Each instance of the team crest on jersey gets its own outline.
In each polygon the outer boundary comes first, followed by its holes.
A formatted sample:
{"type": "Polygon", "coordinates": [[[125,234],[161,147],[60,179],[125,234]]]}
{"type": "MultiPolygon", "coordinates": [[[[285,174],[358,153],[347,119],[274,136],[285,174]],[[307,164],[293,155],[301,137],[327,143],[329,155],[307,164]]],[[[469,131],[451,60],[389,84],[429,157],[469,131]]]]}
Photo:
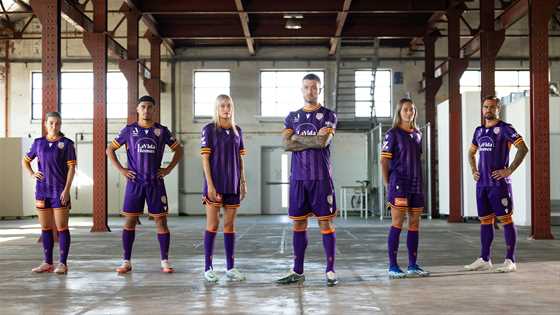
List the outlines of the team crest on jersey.
{"type": "Polygon", "coordinates": [[[327,203],[330,205],[332,205],[334,200],[333,195],[328,195],[327,198],[327,203]]]}
{"type": "Polygon", "coordinates": [[[60,149],[64,149],[64,145],[65,146],[63,142],[58,142],[57,147],[60,149]]]}
{"type": "Polygon", "coordinates": [[[504,207],[507,207],[509,203],[507,198],[503,198],[502,197],[501,202],[504,207]]]}
{"type": "Polygon", "coordinates": [[[315,117],[317,120],[321,120],[324,116],[323,113],[317,113],[315,116],[315,117]]]}
{"type": "Polygon", "coordinates": [[[161,201],[163,204],[167,204],[167,200],[166,196],[161,196],[161,201]]]}
{"type": "Polygon", "coordinates": [[[497,127],[493,128],[493,130],[494,134],[498,135],[499,134],[501,130],[500,127],[497,127]]]}
{"type": "Polygon", "coordinates": [[[161,130],[162,129],[158,128],[154,130],[154,134],[158,137],[160,137],[161,133],[161,130]]]}

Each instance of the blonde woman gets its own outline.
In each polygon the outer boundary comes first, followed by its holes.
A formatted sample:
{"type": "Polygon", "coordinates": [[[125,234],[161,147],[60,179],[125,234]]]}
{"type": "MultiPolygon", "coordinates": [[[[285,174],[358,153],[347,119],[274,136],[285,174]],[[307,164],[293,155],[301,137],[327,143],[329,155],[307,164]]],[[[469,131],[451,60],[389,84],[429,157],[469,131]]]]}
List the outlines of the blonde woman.
{"type": "Polygon", "coordinates": [[[388,204],[391,208],[392,224],[389,232],[388,243],[389,268],[388,273],[390,278],[428,276],[429,273],[420,268],[416,261],[419,239],[419,231],[420,218],[424,208],[424,197],[422,187],[422,168],[421,164],[422,144],[422,135],[416,125],[416,118],[417,114],[416,107],[411,99],[404,98],[399,101],[394,117],[392,128],[386,133],[381,154],[381,164],[384,184],[387,189],[388,204]],[[407,244],[409,260],[407,272],[403,272],[397,264],[397,255],[400,235],[405,217],[408,212],[408,221],[407,244]]]}
{"type": "Polygon", "coordinates": [[[219,224],[219,210],[224,207],[224,223],[223,228],[227,267],[225,276],[231,281],[245,281],[245,276],[234,267],[235,225],[236,212],[247,193],[247,187],[244,169],[243,157],[245,153],[241,128],[235,124],[234,113],[234,103],[231,97],[227,95],[220,95],[216,98],[213,121],[202,128],[201,145],[202,164],[204,173],[204,181],[202,202],[206,209],[207,224],[204,236],[205,267],[204,278],[211,283],[216,283],[219,279],[213,268],[212,262],[214,242],[219,224]]]}

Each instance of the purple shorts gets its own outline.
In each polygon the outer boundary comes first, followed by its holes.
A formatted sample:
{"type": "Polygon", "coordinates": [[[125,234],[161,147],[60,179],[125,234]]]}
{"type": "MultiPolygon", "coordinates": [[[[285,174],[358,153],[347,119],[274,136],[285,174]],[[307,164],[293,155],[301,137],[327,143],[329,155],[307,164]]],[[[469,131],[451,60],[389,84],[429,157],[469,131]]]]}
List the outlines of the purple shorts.
{"type": "Polygon", "coordinates": [[[155,217],[168,215],[168,204],[164,181],[161,179],[156,181],[145,183],[140,183],[129,180],[127,182],[125,194],[124,198],[123,213],[128,216],[142,216],[145,203],[147,203],[149,215],[155,217]]]}
{"type": "Polygon", "coordinates": [[[404,192],[393,187],[389,187],[387,194],[388,205],[393,209],[405,211],[419,212],[423,212],[425,204],[424,201],[424,193],[412,193],[404,192]]]}
{"type": "Polygon", "coordinates": [[[312,215],[316,216],[320,220],[326,220],[335,216],[337,212],[335,194],[333,184],[331,180],[290,180],[289,199],[289,218],[296,220],[303,220],[312,215]]]}
{"type": "Polygon", "coordinates": [[[208,190],[206,184],[203,188],[202,204],[220,208],[223,207],[227,209],[236,209],[240,207],[240,193],[234,194],[221,194],[222,198],[221,202],[213,201],[208,197],[208,190]]]}
{"type": "Polygon", "coordinates": [[[477,199],[477,209],[479,218],[484,218],[490,216],[494,216],[501,217],[513,214],[513,207],[512,190],[511,185],[501,185],[494,187],[477,187],[476,191],[477,199]]]}
{"type": "Polygon", "coordinates": [[[40,193],[36,193],[35,198],[35,203],[37,210],[56,209],[71,209],[71,203],[69,202],[65,205],[61,204],[60,197],[46,197],[40,193]]]}

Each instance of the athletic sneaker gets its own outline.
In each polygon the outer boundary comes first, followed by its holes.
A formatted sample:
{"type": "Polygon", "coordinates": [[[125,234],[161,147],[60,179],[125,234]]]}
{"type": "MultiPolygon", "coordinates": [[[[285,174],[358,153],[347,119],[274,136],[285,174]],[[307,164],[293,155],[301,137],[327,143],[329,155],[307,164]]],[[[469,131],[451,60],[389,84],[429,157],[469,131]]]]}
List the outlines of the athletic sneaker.
{"type": "Polygon", "coordinates": [[[408,266],[407,271],[406,273],[407,277],[426,277],[430,275],[430,273],[429,272],[424,270],[419,266],[416,264],[414,265],[408,266]]]}
{"type": "Polygon", "coordinates": [[[510,259],[505,259],[504,264],[493,271],[501,273],[515,272],[517,268],[516,269],[516,264],[510,259]]]}
{"type": "Polygon", "coordinates": [[[330,287],[336,286],[338,284],[338,280],[337,280],[335,272],[331,271],[330,271],[326,273],[326,278],[327,286],[330,287]]]}
{"type": "Polygon", "coordinates": [[[161,263],[161,268],[162,272],[167,273],[173,273],[174,271],[174,269],[173,269],[168,261],[169,260],[162,260],[161,263]]]}
{"type": "Polygon", "coordinates": [[[122,265],[120,266],[116,269],[117,273],[121,274],[125,274],[131,271],[132,269],[132,268],[131,264],[129,260],[123,260],[122,265]]]}
{"type": "Polygon", "coordinates": [[[68,270],[68,268],[65,264],[61,263],[59,263],[55,269],[54,272],[61,275],[63,274],[67,274],[68,270]]]}
{"type": "Polygon", "coordinates": [[[37,273],[48,273],[53,272],[53,268],[54,268],[52,264],[49,264],[44,262],[39,266],[37,267],[32,269],[32,272],[37,273]]]}
{"type": "Polygon", "coordinates": [[[229,281],[242,281],[246,280],[246,279],[245,275],[235,268],[233,268],[231,269],[226,271],[226,276],[229,281]]]}
{"type": "Polygon", "coordinates": [[[285,284],[302,283],[306,280],[304,274],[299,274],[291,270],[289,273],[282,277],[276,280],[277,285],[278,284],[285,284]]]}
{"type": "Polygon", "coordinates": [[[214,269],[210,269],[205,272],[204,273],[204,277],[207,282],[212,283],[217,283],[219,280],[219,278],[213,270],[214,269]]]}
{"type": "Polygon", "coordinates": [[[485,261],[481,258],[479,258],[469,265],[465,265],[464,268],[468,271],[479,271],[490,270],[492,269],[492,265],[491,260],[485,261]]]}
{"type": "Polygon", "coordinates": [[[406,276],[406,274],[401,270],[399,266],[391,266],[388,271],[388,275],[390,279],[396,279],[405,278],[406,276]]]}

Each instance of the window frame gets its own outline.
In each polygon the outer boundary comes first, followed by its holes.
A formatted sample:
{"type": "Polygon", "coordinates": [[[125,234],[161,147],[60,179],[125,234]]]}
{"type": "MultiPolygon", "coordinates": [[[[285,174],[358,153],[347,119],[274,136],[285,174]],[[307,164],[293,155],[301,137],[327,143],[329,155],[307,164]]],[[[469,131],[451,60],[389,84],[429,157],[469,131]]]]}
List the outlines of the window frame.
{"type": "Polygon", "coordinates": [[[192,72],[192,110],[193,120],[204,120],[211,119],[212,115],[208,116],[202,115],[197,115],[196,110],[196,80],[195,80],[197,71],[198,72],[222,72],[226,73],[227,71],[229,78],[229,88],[228,86],[229,91],[228,95],[232,96],[231,95],[231,70],[229,69],[194,69],[192,72]]]}
{"type": "MultiPolygon", "coordinates": [[[[394,95],[393,94],[393,68],[379,68],[375,71],[385,71],[389,72],[389,93],[390,97],[389,102],[389,116],[375,116],[376,119],[381,120],[390,119],[393,117],[393,113],[394,109],[393,102],[394,95]]],[[[366,86],[357,86],[355,78],[356,72],[361,71],[367,71],[371,72],[373,70],[370,68],[362,68],[354,70],[354,88],[353,86],[354,92],[354,118],[359,119],[369,120],[370,116],[356,116],[356,104],[358,101],[356,101],[356,88],[363,88],[366,86]]],[[[359,101],[362,103],[366,103],[366,101],[359,101]]]]}

